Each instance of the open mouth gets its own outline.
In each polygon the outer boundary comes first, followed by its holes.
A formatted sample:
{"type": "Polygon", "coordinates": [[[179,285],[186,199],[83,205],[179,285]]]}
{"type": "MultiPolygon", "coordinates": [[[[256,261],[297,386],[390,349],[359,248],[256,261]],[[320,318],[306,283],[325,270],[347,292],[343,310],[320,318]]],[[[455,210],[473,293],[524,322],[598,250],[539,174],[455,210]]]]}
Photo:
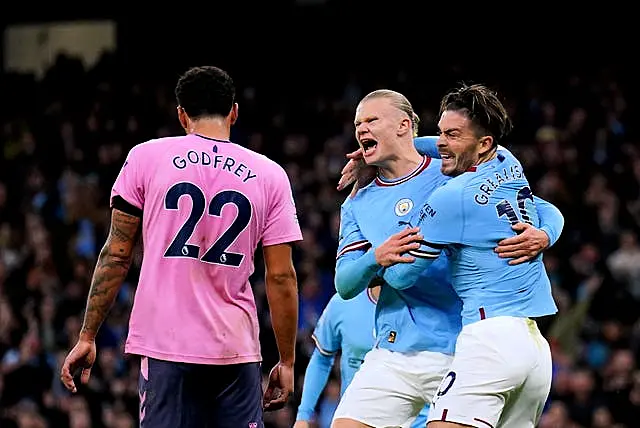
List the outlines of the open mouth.
{"type": "Polygon", "coordinates": [[[453,154],[445,152],[439,152],[439,154],[442,160],[450,160],[454,158],[453,154]]]}
{"type": "Polygon", "coordinates": [[[377,146],[377,141],[373,140],[362,140],[361,142],[365,155],[369,152],[373,152],[373,151],[377,146]]]}

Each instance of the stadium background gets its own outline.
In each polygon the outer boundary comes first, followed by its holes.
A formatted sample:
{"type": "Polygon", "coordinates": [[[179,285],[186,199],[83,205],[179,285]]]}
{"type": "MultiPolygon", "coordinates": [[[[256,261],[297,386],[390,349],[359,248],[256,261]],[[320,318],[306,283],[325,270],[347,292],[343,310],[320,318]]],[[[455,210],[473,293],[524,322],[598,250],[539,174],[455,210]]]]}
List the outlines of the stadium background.
{"type": "MultiPolygon", "coordinates": [[[[637,121],[637,66],[624,53],[624,37],[618,32],[605,40],[602,25],[597,46],[573,33],[564,43],[549,39],[549,21],[538,23],[533,30],[510,29],[484,43],[408,19],[392,28],[329,1],[274,3],[249,15],[241,3],[206,14],[191,9],[122,14],[20,8],[0,16],[0,24],[7,30],[13,24],[78,19],[109,19],[117,25],[116,49],[101,56],[96,65],[86,66],[81,59],[45,49],[51,41],[43,38],[46,75],[41,76],[5,69],[0,76],[0,139],[4,156],[0,157],[0,427],[129,427],[137,424],[137,362],[123,357],[122,346],[139,265],[139,257],[99,337],[99,356],[90,384],[74,397],[67,394],[58,380],[59,365],[79,329],[95,257],[106,236],[109,217],[108,192],[129,148],[150,138],[180,133],[172,90],[178,74],[193,65],[212,64],[226,68],[236,81],[241,116],[233,131],[233,141],[268,155],[285,166],[292,182],[305,240],[294,252],[300,287],[300,313],[296,396],[289,409],[266,416],[267,427],[291,427],[306,365],[313,346],[308,337],[331,294],[340,203],[346,195],[335,190],[345,153],[355,148],[352,119],[358,99],[375,88],[390,88],[405,93],[422,119],[421,136],[434,133],[439,96],[460,81],[487,83],[501,92],[517,124],[508,146],[521,158],[535,193],[559,206],[567,221],[561,239],[544,257],[561,313],[542,325],[555,353],[553,389],[541,427],[640,427],[639,313],[640,305],[640,151],[637,121]],[[504,46],[518,37],[518,49],[504,46]]],[[[277,358],[263,285],[260,255],[253,281],[262,327],[262,345],[266,371],[277,358]]],[[[339,392],[338,382],[332,380],[318,408],[318,426],[327,426],[339,392]]],[[[4,44],[2,54],[5,66],[16,51],[4,44]]]]}

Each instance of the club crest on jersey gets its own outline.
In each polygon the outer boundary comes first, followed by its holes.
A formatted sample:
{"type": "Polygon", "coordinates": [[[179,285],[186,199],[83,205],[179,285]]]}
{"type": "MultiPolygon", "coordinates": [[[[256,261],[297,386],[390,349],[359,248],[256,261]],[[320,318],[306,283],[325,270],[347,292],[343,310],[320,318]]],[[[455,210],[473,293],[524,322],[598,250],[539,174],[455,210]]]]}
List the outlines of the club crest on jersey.
{"type": "Polygon", "coordinates": [[[403,216],[409,213],[413,207],[413,205],[414,205],[412,200],[408,198],[403,198],[396,203],[395,208],[395,214],[398,216],[403,216]]]}

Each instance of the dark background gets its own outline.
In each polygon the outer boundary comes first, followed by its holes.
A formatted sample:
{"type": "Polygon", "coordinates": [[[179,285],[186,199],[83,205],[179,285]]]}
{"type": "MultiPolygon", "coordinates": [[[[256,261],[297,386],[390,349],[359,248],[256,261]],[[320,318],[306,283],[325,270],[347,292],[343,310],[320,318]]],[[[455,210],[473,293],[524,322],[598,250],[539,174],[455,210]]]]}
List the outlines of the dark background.
{"type": "MultiPolygon", "coordinates": [[[[61,359],[76,339],[95,257],[107,234],[109,189],[130,147],[151,138],[180,133],[172,91],[179,74],[192,65],[211,64],[226,68],[236,81],[241,116],[233,132],[233,141],[266,154],[285,166],[292,183],[305,239],[294,254],[301,294],[297,394],[313,344],[308,337],[332,292],[339,207],[346,194],[334,191],[346,153],[356,148],[352,122],[356,102],[372,89],[389,88],[405,93],[422,119],[421,135],[434,133],[439,98],[459,81],[486,83],[499,91],[517,124],[508,144],[524,164],[535,193],[559,206],[567,221],[561,239],[544,257],[561,313],[542,325],[554,351],[554,384],[541,427],[635,427],[640,416],[639,326],[640,290],[640,247],[636,241],[640,222],[640,153],[638,129],[637,40],[630,13],[614,6],[560,10],[542,5],[477,12],[453,5],[362,4],[331,1],[305,6],[292,2],[261,4],[239,1],[230,5],[210,4],[211,10],[186,4],[153,5],[124,13],[104,7],[99,11],[55,5],[18,4],[0,15],[0,24],[80,19],[114,19],[118,24],[118,49],[88,71],[74,58],[59,57],[44,79],[6,73],[0,74],[0,266],[0,427],[129,427],[137,423],[137,361],[122,356],[122,346],[139,265],[138,259],[100,336],[100,356],[89,385],[73,398],[63,391],[57,376],[61,359]]],[[[264,293],[260,255],[253,282],[260,313],[265,372],[277,360],[264,293]]],[[[318,408],[318,424],[325,427],[337,402],[337,369],[318,408]]],[[[299,394],[287,410],[267,416],[268,427],[292,426],[299,394]]]]}

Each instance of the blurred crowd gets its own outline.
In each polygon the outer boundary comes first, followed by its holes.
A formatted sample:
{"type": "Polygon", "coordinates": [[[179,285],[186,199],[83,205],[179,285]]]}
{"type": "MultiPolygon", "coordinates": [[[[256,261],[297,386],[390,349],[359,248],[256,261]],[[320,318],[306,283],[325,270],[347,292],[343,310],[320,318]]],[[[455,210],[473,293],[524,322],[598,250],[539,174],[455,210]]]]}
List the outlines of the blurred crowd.
{"type": "MultiPolygon", "coordinates": [[[[74,396],[66,392],[58,379],[59,367],[67,350],[76,342],[95,259],[106,237],[110,216],[107,196],[129,148],[148,139],[182,133],[175,115],[173,79],[139,79],[123,77],[115,57],[106,54],[96,66],[86,71],[80,61],[61,56],[41,81],[22,75],[1,75],[0,156],[0,426],[27,428],[61,427],[82,428],[128,428],[138,425],[138,360],[122,354],[141,258],[140,250],[113,308],[98,337],[99,355],[89,383],[74,396]]],[[[516,128],[507,145],[522,161],[535,193],[559,206],[566,218],[563,236],[544,258],[560,313],[541,324],[552,345],[554,361],[553,388],[540,426],[544,428],[632,428],[640,422],[639,315],[640,305],[640,137],[632,127],[633,101],[615,69],[556,75],[553,82],[531,80],[498,87],[515,120],[516,128]]],[[[237,81],[240,118],[232,133],[233,141],[267,155],[284,166],[291,180],[305,239],[294,251],[300,291],[300,310],[296,396],[287,409],[264,416],[268,427],[291,427],[306,365],[314,346],[309,337],[320,314],[332,294],[340,205],[346,194],[335,190],[346,153],[356,148],[352,122],[356,104],[368,91],[384,87],[404,92],[422,119],[421,136],[434,134],[439,97],[457,81],[449,79],[445,87],[428,86],[421,74],[397,71],[375,79],[369,74],[345,73],[343,77],[332,76],[330,91],[319,84],[304,91],[292,86],[276,94],[263,83],[237,81]]],[[[262,261],[258,251],[253,284],[262,327],[261,339],[266,373],[277,360],[264,289],[262,261]]],[[[337,367],[317,409],[317,426],[327,427],[340,393],[337,367]]],[[[454,67],[446,72],[457,78],[462,71],[454,67]]]]}

